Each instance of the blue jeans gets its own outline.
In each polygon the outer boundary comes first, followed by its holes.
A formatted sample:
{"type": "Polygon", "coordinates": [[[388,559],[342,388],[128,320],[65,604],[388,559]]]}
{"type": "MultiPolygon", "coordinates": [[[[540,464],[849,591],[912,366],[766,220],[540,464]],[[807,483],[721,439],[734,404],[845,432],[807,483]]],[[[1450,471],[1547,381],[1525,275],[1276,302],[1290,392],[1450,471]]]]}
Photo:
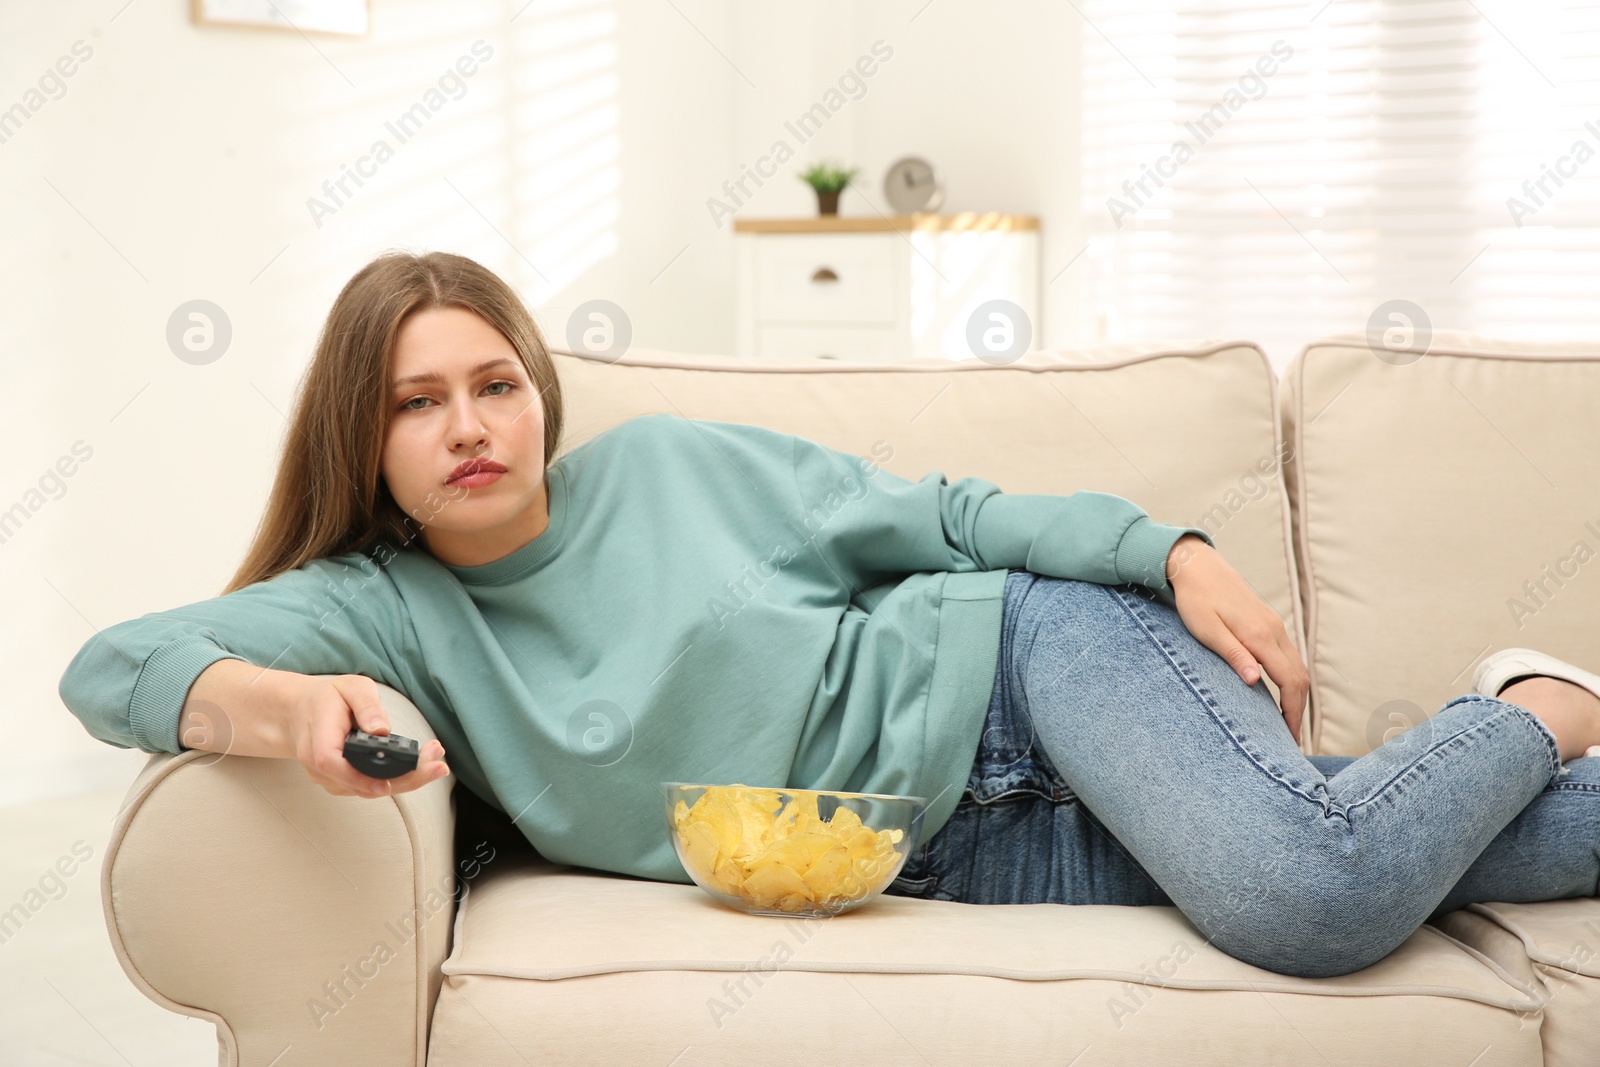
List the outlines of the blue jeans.
{"type": "Polygon", "coordinates": [[[1362,757],[1302,755],[1263,680],[1248,687],[1225,661],[1192,636],[1176,611],[1137,586],[1096,584],[1012,570],[1005,585],[1001,654],[978,756],[955,814],[909,860],[887,893],[970,903],[1175,905],[1217,949],[1283,975],[1322,977],[1351,973],[1384,958],[1426,921],[1475,901],[1525,902],[1595,896],[1600,878],[1600,758],[1560,762],[1554,736],[1527,709],[1496,698],[1467,694],[1362,757]]]}

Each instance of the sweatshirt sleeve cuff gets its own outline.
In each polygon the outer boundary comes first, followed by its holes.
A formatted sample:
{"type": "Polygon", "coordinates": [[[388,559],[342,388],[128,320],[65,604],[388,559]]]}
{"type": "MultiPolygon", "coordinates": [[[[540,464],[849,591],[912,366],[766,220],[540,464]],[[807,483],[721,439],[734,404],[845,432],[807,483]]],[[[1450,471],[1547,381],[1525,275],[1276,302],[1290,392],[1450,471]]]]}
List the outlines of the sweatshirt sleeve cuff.
{"type": "Polygon", "coordinates": [[[135,683],[130,700],[129,715],[130,729],[140,748],[148,752],[180,753],[184,750],[178,738],[178,725],[189,688],[200,674],[214,662],[225,658],[244,659],[203,638],[187,637],[163,645],[147,658],[135,683]]]}
{"type": "Polygon", "coordinates": [[[1158,523],[1147,516],[1141,516],[1128,526],[1119,542],[1115,558],[1115,565],[1119,580],[1140,585],[1160,593],[1164,602],[1171,602],[1170,585],[1166,576],[1167,559],[1176,541],[1185,534],[1193,533],[1215,548],[1212,537],[1203,529],[1158,523]]]}

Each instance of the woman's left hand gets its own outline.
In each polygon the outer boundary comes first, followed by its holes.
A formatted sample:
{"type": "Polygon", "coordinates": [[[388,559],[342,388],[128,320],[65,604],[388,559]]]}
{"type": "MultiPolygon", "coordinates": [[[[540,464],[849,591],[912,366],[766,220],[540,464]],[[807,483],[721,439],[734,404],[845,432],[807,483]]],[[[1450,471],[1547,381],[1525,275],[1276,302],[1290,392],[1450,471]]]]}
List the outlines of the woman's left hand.
{"type": "Polygon", "coordinates": [[[1278,687],[1283,715],[1297,745],[1309,684],[1309,672],[1278,614],[1258,596],[1241,575],[1212,547],[1195,534],[1185,534],[1175,542],[1167,560],[1166,571],[1180,617],[1192,635],[1230,664],[1246,683],[1253,686],[1260,678],[1262,667],[1278,687]]]}

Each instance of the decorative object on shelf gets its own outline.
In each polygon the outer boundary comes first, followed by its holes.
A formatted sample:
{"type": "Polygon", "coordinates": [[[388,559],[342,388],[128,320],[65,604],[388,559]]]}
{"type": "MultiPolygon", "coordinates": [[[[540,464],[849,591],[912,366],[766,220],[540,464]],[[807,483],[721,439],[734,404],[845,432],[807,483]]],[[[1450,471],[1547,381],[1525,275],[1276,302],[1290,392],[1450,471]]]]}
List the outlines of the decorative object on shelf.
{"type": "Polygon", "coordinates": [[[884,177],[884,191],[886,199],[894,211],[903,214],[938,211],[944,200],[944,187],[932,165],[920,157],[908,156],[894,162],[884,177]]]}
{"type": "Polygon", "coordinates": [[[889,362],[922,358],[1011,362],[1043,335],[1040,319],[1039,218],[993,212],[735,219],[737,353],[751,359],[822,358],[861,362],[889,362]]]}
{"type": "Polygon", "coordinates": [[[321,33],[348,36],[366,36],[370,22],[369,0],[191,0],[191,19],[194,24],[279,29],[303,33],[321,33]]]}
{"type": "Polygon", "coordinates": [[[837,216],[839,195],[860,172],[858,167],[847,168],[820,163],[811,166],[798,176],[813,188],[817,194],[819,215],[837,216]]]}

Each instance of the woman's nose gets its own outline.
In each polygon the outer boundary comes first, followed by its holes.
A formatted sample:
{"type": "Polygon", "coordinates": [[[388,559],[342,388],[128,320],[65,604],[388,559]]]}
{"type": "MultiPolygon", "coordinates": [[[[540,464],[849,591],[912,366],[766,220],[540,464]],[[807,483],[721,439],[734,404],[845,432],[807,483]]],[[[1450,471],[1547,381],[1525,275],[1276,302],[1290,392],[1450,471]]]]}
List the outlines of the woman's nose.
{"type": "Polygon", "coordinates": [[[475,405],[470,401],[463,401],[452,407],[451,434],[457,442],[477,440],[481,442],[486,436],[486,425],[475,405]]]}

